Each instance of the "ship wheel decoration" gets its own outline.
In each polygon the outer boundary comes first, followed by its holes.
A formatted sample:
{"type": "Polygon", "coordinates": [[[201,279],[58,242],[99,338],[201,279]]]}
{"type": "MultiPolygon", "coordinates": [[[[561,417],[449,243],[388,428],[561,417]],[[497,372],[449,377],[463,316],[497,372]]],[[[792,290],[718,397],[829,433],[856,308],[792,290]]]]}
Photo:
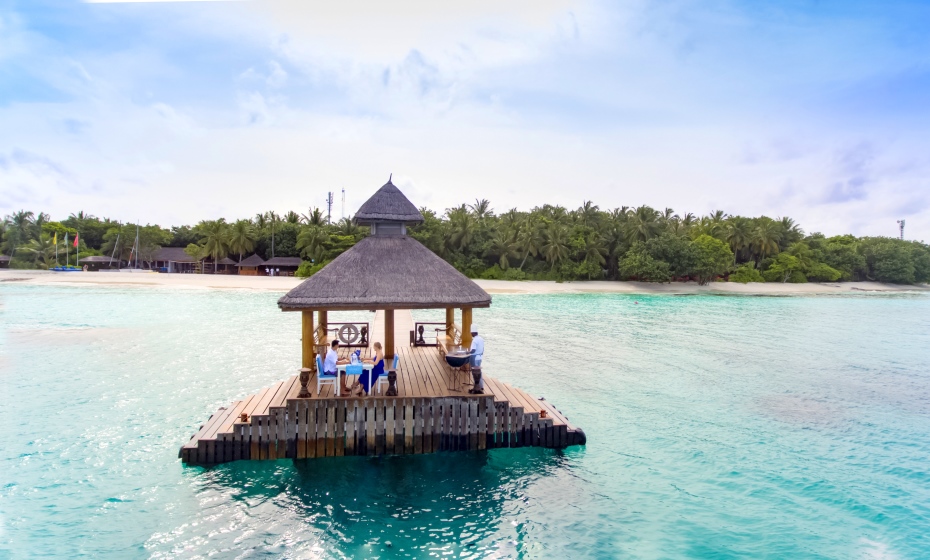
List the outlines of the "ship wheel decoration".
{"type": "Polygon", "coordinates": [[[348,345],[353,343],[358,339],[360,334],[358,327],[352,324],[346,324],[341,326],[338,332],[338,335],[341,342],[348,345]]]}

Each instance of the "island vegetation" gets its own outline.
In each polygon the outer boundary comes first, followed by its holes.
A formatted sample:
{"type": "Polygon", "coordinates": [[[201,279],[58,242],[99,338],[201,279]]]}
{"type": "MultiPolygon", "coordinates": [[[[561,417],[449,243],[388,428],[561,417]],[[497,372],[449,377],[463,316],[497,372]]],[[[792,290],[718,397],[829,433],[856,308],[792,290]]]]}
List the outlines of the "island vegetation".
{"type": "MultiPolygon", "coordinates": [[[[575,210],[546,204],[527,211],[512,209],[496,215],[486,199],[437,212],[422,207],[425,223],[409,229],[411,235],[466,275],[474,278],[516,280],[635,280],[653,282],[687,281],[776,282],[827,282],[867,280],[903,284],[930,282],[930,247],[926,243],[883,237],[830,236],[814,233],[807,235],[791,218],[747,217],[716,211],[701,217],[643,206],[605,211],[588,200],[575,210]]],[[[307,214],[266,212],[232,222],[222,219],[166,228],[151,224],[138,227],[138,260],[150,262],[161,247],[182,247],[195,259],[240,258],[255,253],[265,259],[277,256],[301,257],[304,261],[297,274],[308,277],[369,233],[347,218],[331,223],[320,209],[310,209],[307,214]]],[[[66,235],[72,240],[79,233],[79,256],[102,255],[128,259],[137,235],[137,226],[78,212],[61,221],[52,221],[49,215],[22,210],[6,217],[2,224],[2,253],[11,256],[10,268],[49,268],[62,261],[68,249],[73,260],[74,249],[63,246],[66,235]]]]}

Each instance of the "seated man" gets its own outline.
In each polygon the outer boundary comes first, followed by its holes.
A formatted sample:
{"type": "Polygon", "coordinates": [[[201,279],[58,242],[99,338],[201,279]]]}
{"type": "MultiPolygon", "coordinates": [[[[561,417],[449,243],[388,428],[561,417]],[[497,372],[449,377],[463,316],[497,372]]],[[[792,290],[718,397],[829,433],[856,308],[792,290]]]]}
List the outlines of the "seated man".
{"type": "MultiPolygon", "coordinates": [[[[324,373],[335,376],[337,372],[337,365],[349,363],[347,359],[338,359],[338,352],[339,340],[333,340],[327,353],[323,365],[324,373]]],[[[345,374],[342,373],[340,381],[343,393],[347,392],[348,390],[345,385],[345,374]]]]}

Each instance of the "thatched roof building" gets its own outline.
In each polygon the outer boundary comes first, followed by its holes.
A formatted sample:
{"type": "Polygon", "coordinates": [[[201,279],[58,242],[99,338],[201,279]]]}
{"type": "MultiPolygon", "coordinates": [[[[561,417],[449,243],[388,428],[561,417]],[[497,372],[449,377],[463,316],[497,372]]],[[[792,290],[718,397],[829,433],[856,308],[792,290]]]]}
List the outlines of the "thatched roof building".
{"type": "Polygon", "coordinates": [[[257,267],[262,265],[266,262],[258,255],[254,254],[240,261],[236,266],[243,267],[257,267]]]}
{"type": "Polygon", "coordinates": [[[446,312],[446,334],[453,334],[455,308],[461,308],[461,344],[466,346],[471,343],[470,329],[473,308],[490,307],[491,297],[483,289],[420,243],[407,235],[406,226],[423,223],[423,216],[390,180],[359,208],[355,216],[356,223],[371,226],[371,235],[363,239],[278,300],[279,307],[284,311],[302,311],[302,366],[313,370],[317,344],[326,344],[329,310],[385,310],[384,349],[388,359],[394,356],[394,309],[444,308],[446,312]],[[314,328],[314,312],[318,314],[319,328],[314,328]]]}
{"type": "Polygon", "coordinates": [[[490,307],[491,296],[474,282],[416,240],[406,235],[406,224],[422,223],[423,217],[413,204],[389,181],[364,204],[355,217],[356,223],[372,225],[372,233],[335,259],[321,270],[279,299],[278,305],[283,310],[318,309],[414,309],[468,307],[490,307]]]}

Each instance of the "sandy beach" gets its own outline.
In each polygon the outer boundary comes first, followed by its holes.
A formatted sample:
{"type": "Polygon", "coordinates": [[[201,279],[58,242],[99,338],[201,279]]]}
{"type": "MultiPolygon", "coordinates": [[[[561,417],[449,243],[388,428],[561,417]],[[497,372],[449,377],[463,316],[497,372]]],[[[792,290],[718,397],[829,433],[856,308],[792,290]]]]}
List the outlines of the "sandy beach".
{"type": "MultiPolygon", "coordinates": [[[[930,285],[899,285],[864,282],[788,284],[774,283],[754,283],[746,284],[719,282],[702,287],[693,282],[660,284],[637,282],[617,282],[599,281],[573,282],[476,280],[479,285],[491,294],[609,293],[653,294],[726,294],[761,295],[791,295],[906,292],[922,291],[930,293],[930,285]]],[[[240,289],[285,292],[300,283],[300,279],[293,277],[273,277],[201,274],[166,274],[150,272],[129,273],[125,272],[58,272],[27,270],[0,270],[0,283],[11,282],[39,285],[88,285],[134,287],[161,287],[183,289],[240,289]]]]}

